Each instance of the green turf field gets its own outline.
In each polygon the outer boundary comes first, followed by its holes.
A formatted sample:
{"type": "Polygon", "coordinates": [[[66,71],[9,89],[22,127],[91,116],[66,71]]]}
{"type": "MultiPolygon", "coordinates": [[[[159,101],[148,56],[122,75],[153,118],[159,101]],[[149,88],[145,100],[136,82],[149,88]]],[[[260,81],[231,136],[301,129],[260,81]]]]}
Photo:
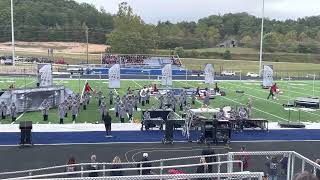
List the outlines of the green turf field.
{"type": "MultiPolygon", "coordinates": [[[[289,99],[294,99],[295,97],[320,96],[320,81],[315,81],[314,90],[313,89],[313,81],[291,81],[289,86],[288,81],[278,81],[278,85],[284,94],[280,95],[279,100],[267,100],[268,90],[260,88],[260,82],[256,81],[223,81],[218,83],[221,90],[225,91],[227,95],[224,97],[218,97],[215,99],[210,101],[210,107],[215,108],[227,105],[232,106],[246,105],[249,97],[252,97],[254,106],[253,113],[253,117],[258,117],[266,119],[273,122],[280,122],[288,120],[289,112],[283,108],[282,104],[287,103],[289,99]],[[236,93],[237,90],[242,90],[245,92],[243,95],[236,93]]],[[[81,122],[94,123],[100,121],[99,110],[96,98],[93,96],[87,110],[81,110],[76,121],[79,123],[81,122]]],[[[4,89],[8,88],[10,84],[15,82],[16,87],[33,87],[36,83],[36,79],[32,77],[20,78],[16,78],[0,77],[0,88],[4,89]]],[[[111,89],[115,92],[114,94],[118,93],[121,95],[125,94],[128,87],[134,89],[138,89],[145,85],[152,83],[159,83],[158,81],[136,80],[123,80],[121,83],[121,89],[111,89]]],[[[75,92],[81,91],[86,80],[59,80],[55,80],[54,84],[63,84],[71,89],[75,92]]],[[[320,122],[320,110],[310,112],[302,111],[300,113],[300,118],[302,122],[320,122]]],[[[17,122],[27,120],[31,120],[35,123],[48,123],[42,121],[42,116],[41,112],[29,112],[31,113],[19,114],[19,118],[17,122]]],[[[107,80],[88,80],[89,83],[93,89],[100,90],[103,92],[105,97],[108,97],[108,84],[107,80]]],[[[199,81],[173,81],[173,87],[206,87],[208,86],[199,81]]],[[[49,123],[58,123],[58,116],[57,109],[51,109],[49,115],[49,123]]],[[[157,106],[158,102],[155,97],[151,97],[151,105],[143,107],[139,104],[139,108],[143,109],[150,108],[152,105],[157,106]]],[[[298,121],[299,117],[299,112],[291,111],[291,121],[298,121]]],[[[113,118],[113,122],[121,122],[115,116],[115,112],[111,111],[110,112],[113,118]]],[[[139,120],[141,116],[141,112],[135,112],[134,118],[139,120]]],[[[200,99],[196,104],[197,108],[201,107],[202,102],[200,99]]],[[[65,121],[65,123],[72,123],[70,116],[65,121]]],[[[5,120],[2,120],[1,123],[11,123],[9,119],[5,120]]],[[[112,107],[108,105],[108,109],[111,109],[112,107]]],[[[190,97],[188,102],[191,102],[190,97]]],[[[108,103],[108,98],[106,102],[108,103]]]]}

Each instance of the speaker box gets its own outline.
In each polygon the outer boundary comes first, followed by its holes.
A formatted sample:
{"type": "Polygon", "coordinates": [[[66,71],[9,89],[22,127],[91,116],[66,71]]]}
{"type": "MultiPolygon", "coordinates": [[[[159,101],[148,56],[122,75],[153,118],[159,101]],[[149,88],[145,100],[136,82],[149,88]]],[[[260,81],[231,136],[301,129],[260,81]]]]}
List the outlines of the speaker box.
{"type": "Polygon", "coordinates": [[[31,132],[32,128],[32,121],[23,121],[19,123],[21,124],[20,125],[19,127],[21,131],[20,144],[23,146],[27,145],[31,145],[32,143],[32,136],[31,132]]]}
{"type": "Polygon", "coordinates": [[[31,131],[32,127],[32,121],[21,121],[19,127],[21,130],[24,129],[30,129],[31,131]]]}

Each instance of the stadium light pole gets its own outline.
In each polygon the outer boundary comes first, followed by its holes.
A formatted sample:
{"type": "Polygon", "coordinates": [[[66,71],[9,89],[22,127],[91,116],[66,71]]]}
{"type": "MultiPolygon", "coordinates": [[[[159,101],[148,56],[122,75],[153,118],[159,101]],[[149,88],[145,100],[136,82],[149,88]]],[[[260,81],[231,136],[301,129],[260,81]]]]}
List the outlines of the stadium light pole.
{"type": "Polygon", "coordinates": [[[260,51],[259,66],[259,74],[261,77],[262,73],[262,66],[263,50],[263,43],[264,27],[264,8],[265,0],[262,0],[262,15],[261,28],[260,47],[260,51]]]}
{"type": "Polygon", "coordinates": [[[12,38],[12,64],[15,65],[15,44],[14,29],[14,25],[13,10],[13,0],[11,0],[11,22],[12,38]]]}
{"type": "Polygon", "coordinates": [[[89,58],[88,51],[89,45],[88,44],[89,40],[88,33],[89,29],[90,28],[86,27],[86,56],[87,66],[89,63],[89,58]]]}

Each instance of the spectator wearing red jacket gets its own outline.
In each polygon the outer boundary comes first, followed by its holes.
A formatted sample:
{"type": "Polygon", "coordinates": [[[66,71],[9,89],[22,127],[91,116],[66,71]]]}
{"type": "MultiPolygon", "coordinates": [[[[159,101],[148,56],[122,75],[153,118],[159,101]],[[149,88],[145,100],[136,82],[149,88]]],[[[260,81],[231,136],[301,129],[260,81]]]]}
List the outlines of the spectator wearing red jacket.
{"type": "MultiPolygon", "coordinates": [[[[237,158],[237,160],[241,160],[243,163],[243,171],[247,171],[249,168],[249,164],[250,156],[248,155],[239,155],[237,158]]],[[[246,148],[244,146],[242,147],[241,148],[240,152],[246,152],[246,148]]],[[[239,168],[241,168],[241,163],[239,163],[239,168]]]]}

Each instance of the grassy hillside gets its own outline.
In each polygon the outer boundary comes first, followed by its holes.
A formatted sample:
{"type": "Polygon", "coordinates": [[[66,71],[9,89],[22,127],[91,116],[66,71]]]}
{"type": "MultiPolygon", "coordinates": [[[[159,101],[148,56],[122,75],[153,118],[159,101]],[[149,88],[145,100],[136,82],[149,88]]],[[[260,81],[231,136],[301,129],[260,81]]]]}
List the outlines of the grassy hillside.
{"type": "MultiPolygon", "coordinates": [[[[259,59],[259,51],[253,48],[242,48],[238,47],[240,48],[215,48],[193,49],[185,49],[183,53],[182,52],[181,57],[186,58],[212,59],[223,59],[223,55],[226,50],[229,50],[231,53],[231,59],[234,60],[239,60],[258,61],[259,59]]],[[[284,62],[305,63],[320,63],[320,54],[311,54],[295,53],[275,52],[273,53],[264,53],[263,59],[266,61],[277,62],[284,62]]],[[[174,50],[155,50],[154,53],[165,54],[170,54],[174,53],[174,50]]]]}

